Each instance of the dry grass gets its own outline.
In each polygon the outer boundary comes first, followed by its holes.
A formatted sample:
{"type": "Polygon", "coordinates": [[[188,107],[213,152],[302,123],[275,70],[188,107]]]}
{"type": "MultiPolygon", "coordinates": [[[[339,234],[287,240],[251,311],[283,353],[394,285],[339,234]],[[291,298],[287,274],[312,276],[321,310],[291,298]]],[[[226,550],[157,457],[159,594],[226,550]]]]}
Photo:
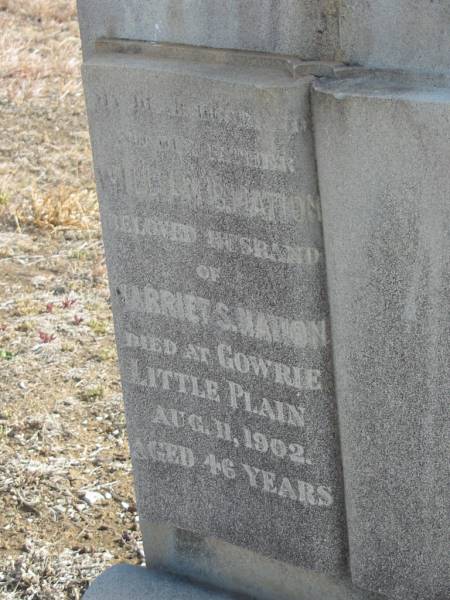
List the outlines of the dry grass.
{"type": "Polygon", "coordinates": [[[27,100],[59,96],[62,101],[67,94],[78,95],[81,91],[79,76],[80,44],[76,19],[75,4],[72,0],[0,0],[0,51],[2,58],[1,75],[4,80],[3,93],[10,101],[21,102],[27,100]],[[20,21],[20,27],[16,26],[20,21]]]}
{"type": "Polygon", "coordinates": [[[49,21],[55,21],[61,23],[65,23],[76,18],[76,4],[75,0],[0,0],[0,10],[6,11],[11,14],[19,15],[26,18],[39,20],[44,22],[49,21]]]}
{"type": "Polygon", "coordinates": [[[142,562],[142,555],[131,481],[131,472],[113,334],[103,252],[100,237],[88,135],[80,77],[80,46],[74,0],[0,0],[0,443],[0,599],[79,599],[88,581],[114,561],[142,562]],[[85,499],[87,490],[100,494],[103,500],[93,506],[85,499]]]}
{"type": "Polygon", "coordinates": [[[91,228],[98,231],[98,216],[96,204],[85,200],[93,196],[93,180],[80,74],[81,51],[74,0],[0,0],[0,54],[2,58],[0,69],[0,105],[2,113],[0,147],[0,214],[4,226],[16,228],[35,227],[53,230],[55,226],[91,228]]]}
{"type": "MultiPolygon", "coordinates": [[[[97,208],[97,200],[95,194],[86,190],[80,191],[75,188],[71,188],[61,185],[42,197],[37,194],[33,195],[32,202],[32,225],[41,229],[89,229],[92,224],[92,214],[97,208]]],[[[24,217],[20,220],[25,221],[26,217],[24,217]]]]}

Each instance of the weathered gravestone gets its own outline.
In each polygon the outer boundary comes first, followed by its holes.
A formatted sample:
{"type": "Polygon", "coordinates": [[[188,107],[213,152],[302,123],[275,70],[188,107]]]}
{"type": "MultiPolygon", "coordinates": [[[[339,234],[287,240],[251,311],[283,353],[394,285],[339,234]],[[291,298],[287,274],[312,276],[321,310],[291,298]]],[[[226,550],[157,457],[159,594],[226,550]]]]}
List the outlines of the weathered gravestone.
{"type": "MultiPolygon", "coordinates": [[[[443,74],[440,91],[428,92],[434,79],[385,74],[376,76],[329,61],[343,56],[373,66],[406,66],[404,45],[418,49],[404,31],[398,54],[385,61],[381,31],[374,31],[369,55],[366,49],[368,7],[358,2],[241,2],[93,2],[78,0],[85,58],[83,71],[139,513],[148,564],[230,591],[268,600],[364,599],[445,600],[448,595],[444,447],[444,398],[448,385],[445,294],[449,274],[444,233],[449,222],[444,199],[449,187],[444,168],[428,170],[449,145],[445,127],[450,114],[443,74]],[[424,208],[419,202],[421,192],[430,197],[424,208]],[[325,212],[323,224],[319,187],[325,212]]],[[[123,596],[125,589],[130,597],[169,597],[177,587],[180,599],[194,597],[195,589],[150,575],[125,575],[131,585],[115,586],[122,573],[114,570],[91,588],[88,598],[123,596]]],[[[375,6],[377,28],[382,29],[387,11],[375,6]]],[[[425,69],[429,64],[424,56],[415,66],[425,69]]]]}
{"type": "Polygon", "coordinates": [[[103,41],[85,65],[84,74],[115,317],[139,510],[145,528],[145,522],[166,522],[183,529],[219,538],[277,559],[324,572],[342,575],[346,567],[346,541],[343,493],[332,377],[328,311],[321,226],[309,104],[310,75],[302,76],[300,64],[294,78],[283,61],[274,65],[270,59],[221,52],[217,65],[206,50],[195,51],[186,61],[176,48],[103,41]]]}

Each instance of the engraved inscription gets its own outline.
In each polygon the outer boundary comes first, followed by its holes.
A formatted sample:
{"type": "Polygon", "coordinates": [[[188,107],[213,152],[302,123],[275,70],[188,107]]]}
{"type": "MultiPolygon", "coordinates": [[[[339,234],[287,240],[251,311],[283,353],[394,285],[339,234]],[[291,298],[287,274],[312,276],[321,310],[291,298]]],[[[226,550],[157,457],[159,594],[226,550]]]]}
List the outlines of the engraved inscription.
{"type": "Polygon", "coordinates": [[[214,84],[200,92],[197,75],[165,73],[163,67],[120,69],[120,95],[110,88],[108,71],[93,67],[90,118],[102,127],[102,146],[97,148],[96,169],[109,266],[123,384],[131,426],[130,447],[137,473],[137,486],[144,517],[203,532],[207,520],[209,533],[309,567],[325,564],[315,535],[330,539],[329,548],[341,543],[337,531],[343,522],[330,349],[330,341],[320,209],[309,119],[309,85],[286,79],[286,85],[252,86],[241,80],[238,85],[214,76],[214,84]],[[263,541],[251,524],[254,518],[267,523],[266,507],[277,512],[295,533],[282,550],[275,542],[277,522],[263,541]],[[184,495],[198,491],[201,498],[186,511],[184,495]]]}
{"type": "Polygon", "coordinates": [[[107,219],[107,225],[110,230],[136,236],[146,236],[160,238],[182,243],[192,244],[197,241],[218,252],[226,252],[273,262],[303,266],[314,266],[321,260],[322,252],[319,248],[308,246],[292,246],[276,242],[263,240],[256,238],[241,236],[226,231],[216,230],[208,230],[204,232],[198,232],[194,227],[177,222],[161,220],[154,218],[148,218],[142,219],[132,214],[120,215],[108,212],[107,219]]]}
{"type": "Polygon", "coordinates": [[[230,331],[246,337],[264,341],[270,344],[277,342],[283,344],[300,348],[311,347],[316,348],[327,345],[328,342],[325,319],[317,320],[295,320],[241,306],[231,307],[222,302],[215,302],[199,296],[161,289],[156,289],[150,285],[144,287],[132,286],[124,284],[118,288],[118,294],[128,310],[140,313],[160,316],[205,327],[211,327],[224,332],[230,331]]]}

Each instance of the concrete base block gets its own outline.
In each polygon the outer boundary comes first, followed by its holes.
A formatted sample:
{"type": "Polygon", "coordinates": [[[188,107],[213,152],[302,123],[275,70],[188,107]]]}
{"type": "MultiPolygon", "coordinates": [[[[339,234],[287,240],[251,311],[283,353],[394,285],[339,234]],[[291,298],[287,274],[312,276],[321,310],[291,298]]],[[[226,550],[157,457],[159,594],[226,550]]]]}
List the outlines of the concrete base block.
{"type": "Polygon", "coordinates": [[[192,583],[188,580],[169,574],[124,564],[115,566],[109,569],[94,581],[85,594],[82,600],[233,600],[244,599],[244,596],[229,595],[201,585],[192,583]]]}

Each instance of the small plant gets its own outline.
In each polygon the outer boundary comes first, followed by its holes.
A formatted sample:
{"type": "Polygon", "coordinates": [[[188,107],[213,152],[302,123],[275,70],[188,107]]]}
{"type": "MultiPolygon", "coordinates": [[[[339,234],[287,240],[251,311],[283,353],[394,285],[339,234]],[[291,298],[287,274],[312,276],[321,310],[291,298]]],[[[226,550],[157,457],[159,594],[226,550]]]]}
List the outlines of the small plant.
{"type": "Polygon", "coordinates": [[[78,326],[79,325],[84,321],[84,319],[83,317],[79,315],[75,315],[73,321],[74,324],[78,326]]]}
{"type": "Polygon", "coordinates": [[[104,321],[91,320],[88,324],[88,325],[93,332],[99,335],[103,335],[107,333],[108,329],[108,322],[104,321]]]}
{"type": "Polygon", "coordinates": [[[12,360],[14,355],[13,354],[13,353],[2,348],[0,348],[0,359],[8,360],[12,360]]]}
{"type": "Polygon", "coordinates": [[[49,334],[45,332],[41,331],[38,332],[38,333],[41,343],[48,344],[46,343],[50,343],[56,339],[56,336],[53,334],[49,334]]]}
{"type": "Polygon", "coordinates": [[[49,313],[53,313],[54,307],[54,303],[50,302],[46,304],[46,312],[49,313]]]}
{"type": "Polygon", "coordinates": [[[27,300],[21,300],[16,302],[14,309],[13,316],[20,317],[31,315],[40,314],[42,311],[42,305],[35,304],[27,300]]]}
{"type": "Polygon", "coordinates": [[[69,309],[73,307],[76,304],[77,300],[75,299],[71,299],[67,297],[67,298],[64,299],[62,303],[62,308],[65,309],[69,309]]]}
{"type": "Polygon", "coordinates": [[[89,401],[97,399],[103,398],[104,394],[104,390],[102,386],[97,386],[95,387],[89,388],[81,392],[81,400],[85,401],[89,401]]]}
{"type": "Polygon", "coordinates": [[[73,352],[75,349],[75,345],[69,342],[68,342],[61,344],[61,352],[65,353],[69,352],[73,352]]]}
{"type": "Polygon", "coordinates": [[[31,331],[33,328],[33,324],[29,321],[23,321],[16,326],[16,331],[22,332],[25,333],[31,331]]]}
{"type": "Polygon", "coordinates": [[[95,357],[99,362],[105,362],[113,360],[116,358],[116,353],[115,348],[111,347],[107,347],[99,350],[95,357]]]}
{"type": "Polygon", "coordinates": [[[70,259],[81,260],[85,260],[89,258],[89,253],[85,250],[74,250],[69,254],[68,258],[70,259]]]}

